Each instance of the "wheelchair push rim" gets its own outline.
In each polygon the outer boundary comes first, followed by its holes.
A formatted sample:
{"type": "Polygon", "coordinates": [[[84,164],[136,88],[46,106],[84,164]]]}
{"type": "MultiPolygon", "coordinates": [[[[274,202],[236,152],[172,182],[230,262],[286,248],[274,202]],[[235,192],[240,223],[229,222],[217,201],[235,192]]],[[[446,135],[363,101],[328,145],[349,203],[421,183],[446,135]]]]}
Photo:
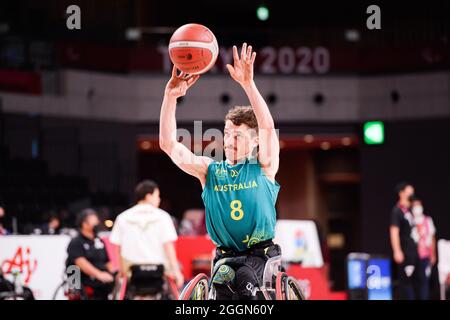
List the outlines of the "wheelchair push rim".
{"type": "Polygon", "coordinates": [[[276,282],[276,300],[305,300],[305,297],[299,284],[297,280],[283,272],[277,273],[276,282]]]}
{"type": "Polygon", "coordinates": [[[209,291],[208,282],[208,278],[205,274],[201,273],[196,276],[188,283],[179,296],[179,300],[207,300],[209,291]]]}

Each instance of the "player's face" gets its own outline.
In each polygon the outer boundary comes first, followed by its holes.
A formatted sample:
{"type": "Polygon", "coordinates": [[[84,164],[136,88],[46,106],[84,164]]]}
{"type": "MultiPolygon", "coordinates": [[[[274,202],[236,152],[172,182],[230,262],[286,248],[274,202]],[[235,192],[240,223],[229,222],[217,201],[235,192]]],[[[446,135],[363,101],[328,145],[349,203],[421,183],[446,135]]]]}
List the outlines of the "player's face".
{"type": "Polygon", "coordinates": [[[245,124],[242,124],[238,126],[233,124],[231,120],[227,120],[225,124],[224,133],[224,148],[226,159],[232,162],[238,161],[250,155],[253,149],[257,144],[257,135],[255,129],[252,129],[245,124]]]}

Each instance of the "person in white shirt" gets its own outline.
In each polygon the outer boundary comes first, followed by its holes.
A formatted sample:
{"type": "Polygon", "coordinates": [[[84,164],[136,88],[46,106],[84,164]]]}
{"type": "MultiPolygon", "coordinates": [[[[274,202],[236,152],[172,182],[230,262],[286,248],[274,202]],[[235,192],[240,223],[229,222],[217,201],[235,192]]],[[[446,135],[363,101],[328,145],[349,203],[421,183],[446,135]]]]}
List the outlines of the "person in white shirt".
{"type": "Polygon", "coordinates": [[[110,242],[117,246],[120,258],[120,274],[129,276],[130,267],[133,265],[150,264],[160,264],[164,265],[165,273],[173,277],[178,287],[183,285],[184,279],[178,264],[174,243],[177,239],[177,234],[171,216],[163,210],[158,208],[160,203],[160,194],[158,186],[154,181],[149,180],[145,180],[138,184],[135,191],[136,200],[137,204],[119,215],[116,219],[110,237],[110,242]]]}
{"type": "Polygon", "coordinates": [[[414,221],[417,231],[419,237],[417,247],[420,260],[419,279],[420,279],[419,292],[419,299],[426,300],[430,299],[430,279],[432,267],[436,264],[436,231],[435,226],[431,217],[425,214],[421,199],[416,196],[410,197],[411,207],[411,211],[413,215],[414,221]]]}

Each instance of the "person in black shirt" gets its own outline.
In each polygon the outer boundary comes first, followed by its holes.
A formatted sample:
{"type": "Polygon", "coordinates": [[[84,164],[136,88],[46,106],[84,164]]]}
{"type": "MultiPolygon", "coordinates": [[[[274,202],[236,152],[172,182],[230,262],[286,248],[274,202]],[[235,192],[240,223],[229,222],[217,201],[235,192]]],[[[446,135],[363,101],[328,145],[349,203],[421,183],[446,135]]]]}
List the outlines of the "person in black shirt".
{"type": "Polygon", "coordinates": [[[71,240],[67,249],[68,257],[66,262],[67,266],[71,265],[75,265],[79,267],[81,271],[81,283],[85,293],[91,299],[97,299],[106,300],[113,287],[114,276],[113,275],[113,268],[106,251],[105,245],[101,239],[97,237],[97,232],[99,224],[99,219],[97,213],[92,209],[85,209],[77,216],[77,225],[79,229],[79,235],[71,240]]]}
{"type": "Polygon", "coordinates": [[[419,237],[414,221],[413,216],[410,211],[410,198],[414,193],[414,189],[412,185],[407,183],[400,183],[397,187],[397,191],[399,199],[397,203],[392,210],[391,216],[390,231],[391,245],[392,247],[394,260],[398,267],[398,298],[412,300],[419,297],[418,293],[420,281],[418,278],[418,271],[420,268],[420,260],[418,254],[418,249],[417,245],[419,237]]]}

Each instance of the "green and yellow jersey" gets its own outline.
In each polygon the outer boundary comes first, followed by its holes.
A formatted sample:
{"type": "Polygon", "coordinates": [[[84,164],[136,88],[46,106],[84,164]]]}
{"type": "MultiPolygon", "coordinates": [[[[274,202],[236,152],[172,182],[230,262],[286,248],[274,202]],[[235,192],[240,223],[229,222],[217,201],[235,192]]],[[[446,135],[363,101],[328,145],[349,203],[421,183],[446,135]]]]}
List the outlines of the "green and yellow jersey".
{"type": "Polygon", "coordinates": [[[247,158],[237,165],[230,165],[225,161],[213,162],[209,165],[202,197],[206,210],[206,225],[208,233],[215,244],[238,251],[242,251],[261,241],[272,239],[274,235],[276,219],[276,213],[275,206],[280,186],[277,182],[270,181],[266,176],[257,159],[247,158]]]}

